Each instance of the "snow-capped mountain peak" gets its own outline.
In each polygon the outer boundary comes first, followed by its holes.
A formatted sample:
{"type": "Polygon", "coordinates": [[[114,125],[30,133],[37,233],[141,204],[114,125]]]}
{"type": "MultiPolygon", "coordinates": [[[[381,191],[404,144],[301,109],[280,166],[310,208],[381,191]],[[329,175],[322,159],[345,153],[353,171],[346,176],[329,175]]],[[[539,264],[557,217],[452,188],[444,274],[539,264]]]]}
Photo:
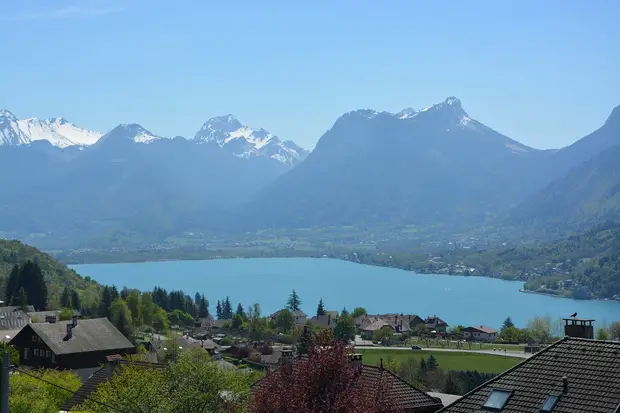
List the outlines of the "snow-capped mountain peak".
{"type": "Polygon", "coordinates": [[[62,148],[73,146],[86,146],[91,145],[97,141],[103,134],[81,128],[69,122],[65,119],[61,117],[47,119],[31,118],[18,120],[15,115],[3,108],[0,112],[0,145],[7,145],[11,146],[26,145],[38,140],[47,140],[54,146],[62,148]]]}
{"type": "Polygon", "coordinates": [[[454,96],[450,96],[442,102],[426,107],[418,111],[411,108],[404,109],[400,112],[393,115],[401,119],[409,119],[422,115],[425,117],[431,114],[437,114],[434,116],[440,116],[445,119],[450,119],[458,124],[462,126],[471,125],[473,121],[464,110],[460,100],[454,96]]]}
{"type": "Polygon", "coordinates": [[[290,141],[283,142],[276,136],[261,128],[255,129],[241,124],[235,116],[229,114],[208,119],[194,137],[195,141],[200,144],[210,143],[229,150],[237,157],[246,158],[261,156],[271,158],[290,165],[294,164],[304,159],[309,152],[290,141]]]}
{"type": "Polygon", "coordinates": [[[148,144],[152,143],[163,138],[154,134],[140,125],[134,123],[130,124],[120,124],[104,135],[98,142],[121,141],[129,140],[135,143],[148,144]]]}
{"type": "Polygon", "coordinates": [[[65,119],[61,117],[56,117],[43,120],[36,118],[23,119],[18,121],[19,128],[25,135],[29,137],[30,142],[40,140],[47,140],[54,146],[62,148],[73,146],[87,146],[95,144],[102,135],[102,133],[81,128],[69,122],[65,119]]]}
{"type": "Polygon", "coordinates": [[[29,137],[24,134],[19,127],[17,118],[9,111],[5,109],[0,109],[0,146],[16,146],[30,143],[29,137]]]}

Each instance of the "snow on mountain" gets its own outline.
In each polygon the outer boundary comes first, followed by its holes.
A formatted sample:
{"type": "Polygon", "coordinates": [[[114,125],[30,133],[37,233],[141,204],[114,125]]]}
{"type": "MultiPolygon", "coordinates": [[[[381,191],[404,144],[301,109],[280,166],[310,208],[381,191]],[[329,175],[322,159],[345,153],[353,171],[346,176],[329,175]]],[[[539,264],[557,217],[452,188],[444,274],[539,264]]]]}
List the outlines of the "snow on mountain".
{"type": "Polygon", "coordinates": [[[0,146],[6,145],[11,146],[26,144],[30,143],[29,137],[23,133],[19,127],[17,118],[9,111],[4,109],[0,111],[0,146]]]}
{"type": "Polygon", "coordinates": [[[104,135],[97,143],[102,144],[105,142],[130,140],[136,143],[147,144],[152,143],[163,138],[154,134],[140,125],[136,124],[120,124],[104,135]]]}
{"type": "Polygon", "coordinates": [[[230,114],[209,119],[196,134],[194,139],[199,143],[213,143],[230,150],[237,157],[246,158],[257,156],[262,156],[274,159],[286,164],[293,165],[306,158],[309,152],[291,141],[282,141],[276,136],[261,128],[257,129],[242,125],[236,117],[230,114]]]}
{"type": "Polygon", "coordinates": [[[18,121],[19,128],[31,141],[42,140],[47,140],[54,146],[62,148],[73,146],[88,146],[94,144],[103,134],[98,132],[87,130],[68,122],[63,117],[57,117],[43,120],[36,118],[23,119],[18,121]]]}
{"type": "Polygon", "coordinates": [[[64,118],[52,118],[43,120],[36,118],[31,118],[19,120],[8,110],[0,110],[0,145],[26,145],[39,140],[46,140],[56,147],[65,148],[71,146],[86,146],[94,144],[102,135],[101,133],[84,129],[66,121],[64,118]]]}

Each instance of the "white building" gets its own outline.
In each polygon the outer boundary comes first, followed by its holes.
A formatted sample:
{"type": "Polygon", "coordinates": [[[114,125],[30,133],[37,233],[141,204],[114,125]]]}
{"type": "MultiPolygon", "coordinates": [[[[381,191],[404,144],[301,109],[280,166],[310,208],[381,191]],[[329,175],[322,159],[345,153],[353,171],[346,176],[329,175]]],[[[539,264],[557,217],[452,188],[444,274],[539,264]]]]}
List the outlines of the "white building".
{"type": "Polygon", "coordinates": [[[479,325],[481,326],[473,326],[462,329],[465,340],[483,341],[490,342],[494,341],[498,338],[499,332],[492,328],[485,326],[479,325]]]}

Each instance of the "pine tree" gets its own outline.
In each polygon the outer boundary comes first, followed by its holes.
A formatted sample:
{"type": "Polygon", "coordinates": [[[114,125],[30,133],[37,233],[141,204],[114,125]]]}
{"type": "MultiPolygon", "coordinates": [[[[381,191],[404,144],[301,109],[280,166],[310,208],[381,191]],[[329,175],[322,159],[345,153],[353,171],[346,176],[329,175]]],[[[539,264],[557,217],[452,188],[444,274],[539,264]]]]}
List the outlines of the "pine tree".
{"type": "Polygon", "coordinates": [[[184,311],[189,314],[194,318],[196,318],[198,314],[198,308],[196,303],[192,300],[191,296],[187,295],[185,297],[185,307],[184,311]]]}
{"type": "Polygon", "coordinates": [[[503,323],[503,325],[501,329],[501,331],[505,330],[506,328],[510,328],[515,326],[511,319],[511,317],[507,317],[503,323]]]}
{"type": "Polygon", "coordinates": [[[237,307],[235,315],[237,315],[241,317],[241,318],[245,320],[246,319],[246,315],[242,305],[239,303],[237,307]]]}
{"type": "Polygon", "coordinates": [[[291,311],[300,311],[300,307],[302,303],[301,300],[295,290],[293,289],[292,293],[289,296],[286,307],[288,309],[291,311]]]}
{"type": "Polygon", "coordinates": [[[233,316],[233,312],[231,303],[229,297],[227,296],[224,301],[222,308],[222,315],[223,319],[230,320],[233,316]]]}
{"type": "Polygon", "coordinates": [[[72,307],[71,302],[71,292],[68,286],[65,286],[61,295],[60,300],[60,304],[62,308],[70,308],[72,307]]]}
{"type": "Polygon", "coordinates": [[[9,276],[6,284],[5,293],[5,301],[8,303],[15,301],[14,298],[17,299],[20,286],[20,279],[21,275],[19,265],[15,264],[12,269],[9,276]]]}
{"type": "Polygon", "coordinates": [[[223,313],[222,305],[219,299],[217,302],[216,309],[216,313],[217,319],[222,319],[223,313]]]}
{"type": "Polygon", "coordinates": [[[75,290],[73,290],[71,296],[71,307],[76,310],[80,311],[81,309],[81,301],[78,292],[75,290]]]}
{"type": "Polygon", "coordinates": [[[299,339],[297,346],[298,351],[300,355],[307,354],[313,338],[312,334],[307,324],[304,328],[303,332],[299,339]]]}
{"type": "Polygon", "coordinates": [[[201,302],[201,297],[200,293],[197,292],[195,293],[194,302],[197,307],[199,307],[201,302]]]}
{"type": "Polygon", "coordinates": [[[208,302],[205,298],[203,294],[200,298],[199,308],[198,311],[198,315],[200,318],[204,318],[209,317],[208,302]]]}
{"type": "Polygon", "coordinates": [[[29,303],[34,306],[36,310],[40,311],[45,309],[47,306],[47,287],[43,273],[37,262],[29,261],[22,267],[20,278],[20,286],[24,287],[24,289],[28,297],[29,303]]]}
{"type": "Polygon", "coordinates": [[[323,302],[322,298],[321,298],[318,305],[317,310],[317,317],[320,316],[325,315],[324,303],[323,302]]]}
{"type": "Polygon", "coordinates": [[[112,289],[108,286],[104,286],[102,292],[100,300],[99,311],[99,316],[104,317],[109,317],[109,311],[111,304],[113,300],[112,295],[112,289]]]}
{"type": "Polygon", "coordinates": [[[343,310],[342,310],[340,315],[343,316],[348,316],[349,314],[348,309],[347,311],[346,307],[344,307],[343,310]]]}
{"type": "Polygon", "coordinates": [[[23,286],[21,287],[20,287],[17,299],[17,303],[21,310],[25,312],[27,305],[28,307],[28,302],[27,295],[23,286]]]}

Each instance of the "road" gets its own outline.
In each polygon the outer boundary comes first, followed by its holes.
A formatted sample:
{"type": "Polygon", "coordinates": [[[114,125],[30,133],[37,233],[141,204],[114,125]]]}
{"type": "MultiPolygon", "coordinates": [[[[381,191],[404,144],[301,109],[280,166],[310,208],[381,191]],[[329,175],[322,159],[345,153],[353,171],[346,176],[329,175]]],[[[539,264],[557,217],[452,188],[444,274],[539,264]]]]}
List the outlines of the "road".
{"type": "Polygon", "coordinates": [[[526,359],[532,355],[521,352],[500,351],[486,350],[478,350],[456,349],[432,348],[423,348],[420,350],[413,350],[409,347],[398,347],[380,346],[358,345],[356,344],[355,348],[373,350],[395,350],[408,351],[414,353],[417,351],[440,352],[472,353],[511,357],[526,359]]]}

